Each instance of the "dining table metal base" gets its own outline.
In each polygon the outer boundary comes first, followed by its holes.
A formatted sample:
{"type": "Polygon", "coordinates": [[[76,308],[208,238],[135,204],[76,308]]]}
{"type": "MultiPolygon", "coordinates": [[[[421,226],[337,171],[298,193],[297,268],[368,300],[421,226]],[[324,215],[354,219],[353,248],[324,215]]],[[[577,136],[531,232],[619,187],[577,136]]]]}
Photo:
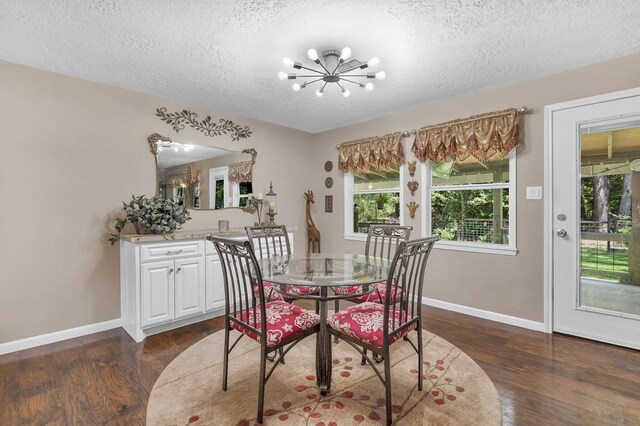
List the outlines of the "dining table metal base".
{"type": "Polygon", "coordinates": [[[331,336],[329,335],[327,323],[328,316],[327,293],[327,287],[323,286],[320,288],[321,298],[319,302],[320,328],[316,336],[316,381],[321,395],[324,396],[330,391],[331,385],[332,361],[332,357],[331,336]]]}

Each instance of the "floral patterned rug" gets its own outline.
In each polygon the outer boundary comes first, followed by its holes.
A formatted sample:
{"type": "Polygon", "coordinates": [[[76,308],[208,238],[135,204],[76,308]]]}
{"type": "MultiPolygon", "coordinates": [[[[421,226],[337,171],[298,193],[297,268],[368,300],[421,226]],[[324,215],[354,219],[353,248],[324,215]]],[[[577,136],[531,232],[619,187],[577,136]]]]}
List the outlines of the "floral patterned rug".
{"type": "MultiPolygon", "coordinates": [[[[150,396],[147,409],[147,425],[255,425],[260,351],[258,344],[244,336],[230,355],[228,392],[221,391],[222,364],[224,333],[220,331],[195,344],[186,350],[167,366],[155,384],[150,396]]],[[[423,334],[424,362],[421,369],[424,378],[422,391],[417,390],[417,355],[409,343],[402,341],[393,344],[391,353],[392,377],[393,423],[400,425],[500,425],[502,420],[500,400],[493,383],[474,361],[452,344],[424,330],[423,334]]],[[[266,385],[264,423],[270,425],[304,425],[327,426],[384,424],[385,414],[384,387],[369,365],[361,366],[359,354],[345,342],[333,343],[333,363],[332,386],[329,396],[321,397],[315,383],[315,338],[311,336],[300,343],[286,355],[286,364],[278,367],[266,385]]],[[[415,332],[408,335],[415,341],[415,332]]]]}

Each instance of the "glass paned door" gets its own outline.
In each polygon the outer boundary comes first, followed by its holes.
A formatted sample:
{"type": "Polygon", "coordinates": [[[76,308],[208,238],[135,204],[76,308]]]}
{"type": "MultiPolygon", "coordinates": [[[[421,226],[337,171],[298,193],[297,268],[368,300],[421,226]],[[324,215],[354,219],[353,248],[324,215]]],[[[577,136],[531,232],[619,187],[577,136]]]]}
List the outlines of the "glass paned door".
{"type": "Polygon", "coordinates": [[[580,143],[580,257],[579,300],[581,308],[601,310],[640,317],[640,230],[637,225],[640,221],[640,123],[627,122],[612,126],[584,124],[579,127],[580,143]]]}
{"type": "Polygon", "coordinates": [[[549,264],[551,275],[552,326],[555,331],[640,349],[640,88],[546,107],[550,142],[551,195],[548,222],[551,227],[549,264]]]}

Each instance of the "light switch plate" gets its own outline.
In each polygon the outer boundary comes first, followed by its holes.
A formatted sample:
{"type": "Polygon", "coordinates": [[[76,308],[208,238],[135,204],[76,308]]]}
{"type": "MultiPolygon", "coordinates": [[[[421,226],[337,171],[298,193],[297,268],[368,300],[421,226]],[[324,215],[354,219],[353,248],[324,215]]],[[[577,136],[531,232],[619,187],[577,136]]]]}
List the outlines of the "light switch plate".
{"type": "Polygon", "coordinates": [[[526,199],[531,199],[538,200],[542,199],[542,187],[540,186],[533,186],[529,187],[530,186],[526,187],[526,199]]]}

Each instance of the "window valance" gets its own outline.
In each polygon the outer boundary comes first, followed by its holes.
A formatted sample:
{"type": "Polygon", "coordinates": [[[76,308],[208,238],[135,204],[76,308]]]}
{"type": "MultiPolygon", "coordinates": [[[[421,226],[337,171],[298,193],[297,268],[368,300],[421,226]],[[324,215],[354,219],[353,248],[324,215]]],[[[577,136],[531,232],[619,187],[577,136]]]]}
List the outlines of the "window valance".
{"type": "Polygon", "coordinates": [[[358,173],[368,172],[371,168],[382,170],[389,170],[404,163],[404,148],[402,143],[403,135],[400,131],[396,133],[373,137],[342,143],[339,147],[339,154],[338,165],[340,170],[344,173],[351,171],[358,173]]]}
{"type": "Polygon", "coordinates": [[[436,164],[445,161],[450,161],[455,158],[459,161],[463,161],[471,156],[481,161],[485,161],[495,157],[503,158],[508,156],[509,152],[519,144],[519,132],[518,113],[516,108],[477,115],[464,119],[459,119],[436,125],[426,126],[418,130],[411,150],[421,162],[431,161],[436,164]]]}
{"type": "Polygon", "coordinates": [[[228,170],[228,176],[229,182],[233,183],[252,182],[252,166],[253,164],[250,160],[245,162],[239,162],[230,164],[228,170]]]}

